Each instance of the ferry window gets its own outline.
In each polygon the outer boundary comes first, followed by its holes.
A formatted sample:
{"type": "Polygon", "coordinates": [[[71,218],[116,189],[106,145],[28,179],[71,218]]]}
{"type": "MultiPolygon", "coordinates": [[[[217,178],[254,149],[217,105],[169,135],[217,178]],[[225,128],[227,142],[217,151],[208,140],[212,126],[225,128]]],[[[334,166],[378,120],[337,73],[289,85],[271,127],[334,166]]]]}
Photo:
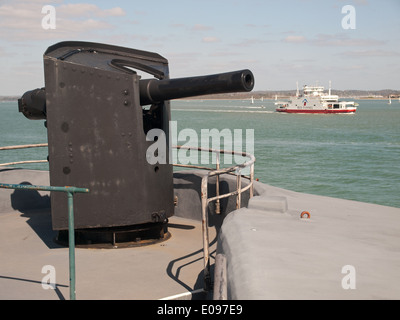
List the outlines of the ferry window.
{"type": "Polygon", "coordinates": [[[334,104],[334,108],[339,108],[339,104],[334,104]]]}

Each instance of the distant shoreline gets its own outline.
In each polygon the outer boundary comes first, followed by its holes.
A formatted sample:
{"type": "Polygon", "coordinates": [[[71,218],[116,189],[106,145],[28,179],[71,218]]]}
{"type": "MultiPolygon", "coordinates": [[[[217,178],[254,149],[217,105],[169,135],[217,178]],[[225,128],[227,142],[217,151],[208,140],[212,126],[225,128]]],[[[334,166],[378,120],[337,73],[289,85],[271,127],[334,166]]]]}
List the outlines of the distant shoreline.
{"type": "MultiPolygon", "coordinates": [[[[279,99],[287,99],[296,95],[296,90],[284,90],[280,91],[265,91],[243,92],[223,94],[215,94],[184,98],[178,100],[247,100],[252,99],[259,100],[263,99],[270,100],[274,100],[275,96],[279,99]]],[[[400,90],[395,90],[387,89],[385,90],[364,91],[362,90],[332,90],[332,95],[338,95],[340,99],[374,100],[388,100],[390,95],[392,99],[396,100],[400,98],[400,90]]],[[[20,96],[0,96],[0,102],[17,102],[20,96]]]]}
{"type": "MultiPolygon", "coordinates": [[[[247,98],[227,98],[229,97],[221,98],[199,97],[201,96],[198,97],[176,99],[172,100],[175,101],[190,101],[203,100],[208,101],[229,100],[251,100],[251,97],[247,98]]],[[[379,98],[369,97],[363,98],[365,97],[341,97],[338,99],[344,99],[365,100],[377,100],[375,101],[382,100],[388,100],[388,98],[384,98],[380,97],[379,98]]],[[[0,103],[15,102],[16,104],[18,99],[4,100],[0,98],[0,103]]],[[[278,98],[281,100],[288,99],[291,98],[288,96],[286,97],[282,97],[278,98]]],[[[264,97],[265,101],[271,100],[275,101],[275,99],[273,98],[268,98],[264,97]]],[[[394,101],[398,100],[398,98],[391,98],[395,100],[394,101]]],[[[255,102],[256,101],[261,99],[258,99],[254,98],[255,102]]]]}
{"type": "MultiPolygon", "coordinates": [[[[225,97],[219,98],[215,98],[204,96],[200,96],[198,97],[185,98],[177,99],[174,100],[178,100],[182,101],[205,100],[209,101],[216,100],[251,100],[251,96],[246,98],[247,97],[241,98],[231,98],[225,97]]],[[[365,100],[384,100],[384,101],[388,100],[388,98],[382,97],[339,97],[339,100],[344,99],[365,100]]],[[[277,98],[282,100],[291,98],[294,96],[281,96],[277,98]]],[[[264,100],[271,100],[275,101],[275,98],[268,97],[264,97],[264,100]]],[[[255,101],[259,101],[261,99],[259,98],[253,97],[255,101]]],[[[392,99],[396,101],[399,97],[392,97],[392,99]]]]}
{"type": "Polygon", "coordinates": [[[13,96],[0,96],[0,102],[14,102],[19,101],[17,100],[21,97],[13,96]]]}

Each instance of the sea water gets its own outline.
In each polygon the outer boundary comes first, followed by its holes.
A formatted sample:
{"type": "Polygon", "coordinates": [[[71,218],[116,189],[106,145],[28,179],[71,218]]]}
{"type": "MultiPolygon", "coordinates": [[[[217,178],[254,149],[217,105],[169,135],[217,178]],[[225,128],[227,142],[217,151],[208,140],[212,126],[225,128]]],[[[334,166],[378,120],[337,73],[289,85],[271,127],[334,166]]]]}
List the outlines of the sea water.
{"type": "MultiPolygon", "coordinates": [[[[243,133],[243,147],[245,152],[246,129],[252,129],[254,134],[255,178],[264,183],[290,190],[391,206],[400,207],[400,103],[396,100],[389,105],[386,100],[357,100],[359,107],[355,114],[337,115],[287,114],[275,112],[274,100],[257,100],[253,103],[249,100],[177,100],[171,102],[171,120],[176,122],[178,132],[184,129],[193,129],[201,138],[201,129],[232,130],[241,129],[243,133]]],[[[43,120],[27,120],[18,110],[16,102],[2,102],[0,106],[0,146],[48,142],[43,120]]],[[[47,159],[47,148],[32,149],[0,151],[0,163],[24,160],[47,159]]],[[[17,165],[26,168],[48,170],[48,164],[17,165]]]]}

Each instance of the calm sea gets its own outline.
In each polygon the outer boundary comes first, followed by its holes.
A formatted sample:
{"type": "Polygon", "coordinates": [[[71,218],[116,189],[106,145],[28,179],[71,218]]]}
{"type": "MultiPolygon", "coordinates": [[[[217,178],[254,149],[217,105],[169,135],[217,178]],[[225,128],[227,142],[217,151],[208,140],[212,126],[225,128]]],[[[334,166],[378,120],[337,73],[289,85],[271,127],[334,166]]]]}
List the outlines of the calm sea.
{"type": "MultiPolygon", "coordinates": [[[[176,121],[178,133],[185,129],[193,129],[201,139],[201,129],[230,129],[233,134],[233,129],[242,129],[244,146],[247,129],[254,129],[255,177],[267,184],[296,191],[398,207],[400,207],[400,103],[396,100],[389,106],[387,100],[359,100],[359,106],[355,115],[302,115],[274,113],[274,100],[255,101],[243,100],[181,100],[172,102],[172,120],[176,121]]],[[[29,120],[17,111],[17,102],[2,102],[0,106],[0,146],[47,142],[46,130],[42,121],[29,120]]],[[[22,160],[47,159],[47,148],[0,151],[0,163],[22,160]]],[[[48,164],[31,164],[22,167],[48,170],[48,164]]]]}

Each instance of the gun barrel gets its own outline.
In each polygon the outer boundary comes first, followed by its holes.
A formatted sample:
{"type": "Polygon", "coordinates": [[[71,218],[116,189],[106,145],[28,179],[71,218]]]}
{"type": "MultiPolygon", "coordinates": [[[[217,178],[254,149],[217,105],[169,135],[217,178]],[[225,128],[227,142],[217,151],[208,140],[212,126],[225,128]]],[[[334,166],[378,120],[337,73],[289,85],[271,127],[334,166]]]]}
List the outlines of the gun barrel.
{"type": "Polygon", "coordinates": [[[202,76],[172,79],[162,80],[151,79],[141,80],[139,85],[140,91],[140,105],[146,105],[163,101],[209,94],[240,92],[248,92],[252,90],[254,86],[254,76],[250,70],[245,69],[231,72],[202,76]]]}

